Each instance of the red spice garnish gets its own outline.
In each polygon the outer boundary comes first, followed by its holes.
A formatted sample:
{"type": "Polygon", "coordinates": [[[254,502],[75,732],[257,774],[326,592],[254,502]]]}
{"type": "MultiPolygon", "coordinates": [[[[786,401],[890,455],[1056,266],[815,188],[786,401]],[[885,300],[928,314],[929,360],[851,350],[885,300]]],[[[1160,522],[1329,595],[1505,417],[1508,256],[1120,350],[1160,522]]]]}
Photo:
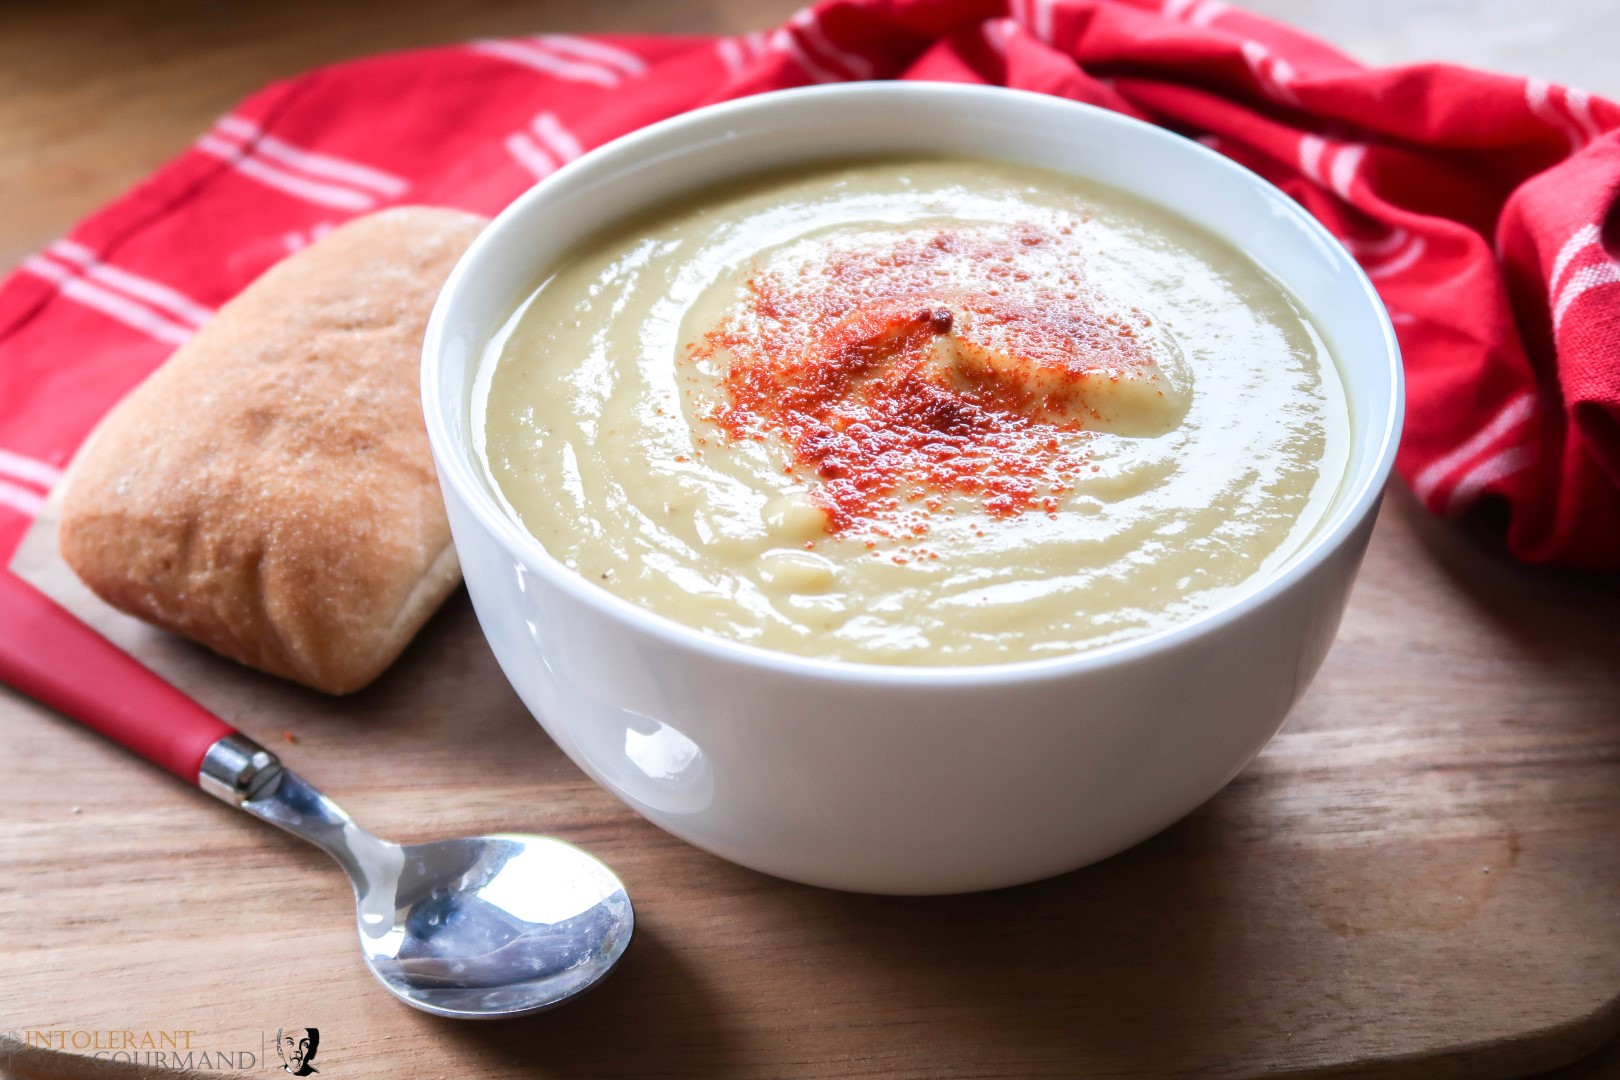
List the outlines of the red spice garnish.
{"type": "Polygon", "coordinates": [[[789,280],[764,272],[751,279],[746,305],[696,344],[693,359],[719,359],[725,399],[710,417],[730,439],[778,439],[788,452],[786,471],[815,477],[813,495],[828,512],[830,531],[839,532],[862,520],[876,536],[893,536],[885,521],[914,537],[927,531],[926,514],[901,520],[901,502],[924,499],[929,510],[938,509],[940,494],[979,496],[990,515],[1007,517],[1035,507],[1050,513],[1086,462],[1082,434],[1088,415],[1076,388],[1082,380],[1141,369],[1152,362],[1137,331],[1147,323],[1138,313],[1110,314],[1073,264],[1034,282],[1028,261],[1037,248],[1070,243],[1026,227],[996,239],[943,231],[926,241],[904,240],[884,249],[837,252],[789,280]]]}

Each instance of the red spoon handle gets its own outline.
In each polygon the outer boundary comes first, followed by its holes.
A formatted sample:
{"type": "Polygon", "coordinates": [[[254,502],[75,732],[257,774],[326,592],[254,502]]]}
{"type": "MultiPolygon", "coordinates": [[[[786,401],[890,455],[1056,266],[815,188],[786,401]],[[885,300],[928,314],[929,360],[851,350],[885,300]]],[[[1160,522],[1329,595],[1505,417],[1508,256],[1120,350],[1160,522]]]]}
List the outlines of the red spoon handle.
{"type": "Polygon", "coordinates": [[[43,594],[13,574],[0,569],[0,682],[58,711],[193,784],[197,784],[201,762],[210,745],[235,732],[233,728],[142,665],[43,594]]]}

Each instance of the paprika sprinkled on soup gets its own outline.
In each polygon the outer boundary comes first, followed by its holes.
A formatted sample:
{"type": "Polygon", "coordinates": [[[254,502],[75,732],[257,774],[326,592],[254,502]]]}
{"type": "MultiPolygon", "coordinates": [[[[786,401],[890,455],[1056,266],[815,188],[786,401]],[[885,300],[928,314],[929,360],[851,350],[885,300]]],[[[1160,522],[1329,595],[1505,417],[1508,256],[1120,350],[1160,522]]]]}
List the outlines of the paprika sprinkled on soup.
{"type": "Polygon", "coordinates": [[[1329,510],[1348,459],[1348,416],[1336,369],[1308,314],[1262,269],[1226,242],[1125,193],[1049,172],[976,160],[898,160],[829,166],[803,175],[762,177],[667,207],[579,251],[540,285],[487,350],[475,391],[475,431],[495,489],[549,552],[591,581],[659,614],[719,636],[803,655],[860,662],[949,665],[1038,659],[1139,635],[1188,617],[1284,562],[1329,510]]]}
{"type": "Polygon", "coordinates": [[[830,252],[824,262],[801,265],[790,278],[764,271],[747,281],[746,301],[701,339],[693,358],[716,360],[725,396],[710,417],[730,439],[755,438],[780,442],[791,468],[818,478],[812,497],[828,512],[828,532],[840,534],[891,519],[908,504],[949,494],[980,495],[985,512],[999,518],[1038,508],[1053,514],[1088,462],[1086,430],[1167,431],[1185,410],[1186,389],[1164,376],[1153,358],[1174,348],[1168,341],[1151,341],[1151,320],[1138,309],[1111,311],[1108,298],[1089,287],[1080,268],[1084,254],[1070,227],[1048,235],[1032,225],[986,234],[946,227],[887,246],[830,252]],[[1056,266],[1051,280],[1040,280],[1028,265],[1038,254],[1056,266]],[[1120,403],[1124,383],[1142,400],[1120,403]]]}

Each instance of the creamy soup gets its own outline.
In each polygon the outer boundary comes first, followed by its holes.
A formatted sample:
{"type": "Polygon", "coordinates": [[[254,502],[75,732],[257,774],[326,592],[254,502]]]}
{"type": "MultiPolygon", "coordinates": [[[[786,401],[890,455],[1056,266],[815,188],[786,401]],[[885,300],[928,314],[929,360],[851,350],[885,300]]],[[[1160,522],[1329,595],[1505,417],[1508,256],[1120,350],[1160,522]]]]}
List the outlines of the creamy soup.
{"type": "Polygon", "coordinates": [[[553,270],[490,343],[475,384],[473,428],[492,483],[512,514],[557,558],[590,582],[653,612],[723,638],[812,657],[885,664],[985,664],[1054,656],[1151,632],[1208,608],[1288,558],[1327,514],[1346,469],[1349,423],[1339,375],[1309,316],[1281,285],[1231,244],[1121,191],[1026,167],[945,159],[862,162],[759,178],[676,203],[585,246],[553,270]]]}

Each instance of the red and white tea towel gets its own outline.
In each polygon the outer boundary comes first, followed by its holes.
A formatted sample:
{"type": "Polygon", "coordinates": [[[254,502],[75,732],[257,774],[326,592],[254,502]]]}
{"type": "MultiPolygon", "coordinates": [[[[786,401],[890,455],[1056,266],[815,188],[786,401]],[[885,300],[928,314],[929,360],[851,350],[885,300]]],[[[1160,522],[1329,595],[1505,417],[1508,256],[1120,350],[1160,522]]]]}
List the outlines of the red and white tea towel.
{"type": "Polygon", "coordinates": [[[1411,397],[1399,470],[1426,507],[1456,515],[1488,495],[1507,501],[1510,550],[1526,561],[1620,569],[1620,264],[1613,253],[1620,238],[1620,106],[1569,87],[1435,64],[1371,69],[1300,33],[1216,0],[823,0],[774,31],[722,38],[557,36],[481,41],[342,64],[279,83],[251,97],[148,180],[21,265],[0,287],[0,551],[10,551],[77,446],[100,416],[234,294],[274,262],[346,219],[395,203],[442,204],[492,214],[539,178],[590,148],[644,124],[711,102],[807,83],[893,78],[988,83],[1044,92],[1121,111],[1197,138],[1278,184],[1330,227],[1360,259],[1391,311],[1405,354],[1411,397]]]}

